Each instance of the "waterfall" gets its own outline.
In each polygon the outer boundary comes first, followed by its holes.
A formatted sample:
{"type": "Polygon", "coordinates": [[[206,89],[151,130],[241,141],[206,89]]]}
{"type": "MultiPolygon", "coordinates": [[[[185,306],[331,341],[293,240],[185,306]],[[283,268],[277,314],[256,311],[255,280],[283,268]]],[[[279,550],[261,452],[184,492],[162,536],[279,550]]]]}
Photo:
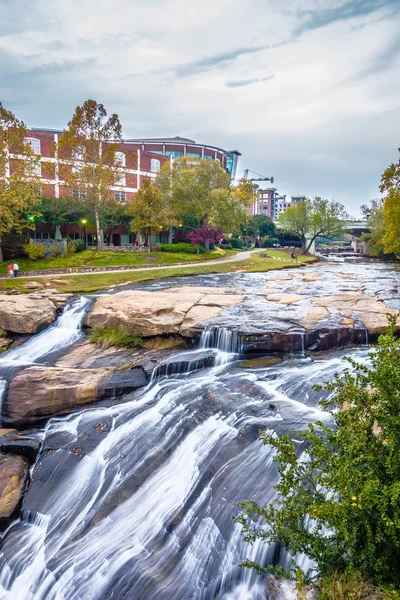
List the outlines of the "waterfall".
{"type": "Polygon", "coordinates": [[[208,327],[203,330],[199,345],[200,349],[217,349],[214,366],[219,366],[227,364],[238,358],[240,354],[239,337],[237,332],[223,327],[208,327]]]}
{"type": "MultiPolygon", "coordinates": [[[[318,394],[313,386],[349,366],[336,353],[334,357],[307,361],[283,363],[273,367],[245,370],[237,362],[220,369],[208,369],[159,380],[127,397],[124,402],[107,407],[99,406],[50,420],[44,432],[43,451],[22,505],[21,517],[10,526],[2,542],[0,553],[0,600],[99,600],[137,598],[144,600],[266,600],[265,581],[254,572],[237,567],[246,556],[266,566],[285,558],[277,548],[259,542],[249,547],[242,539],[240,525],[232,523],[236,502],[250,498],[263,505],[273,501],[278,477],[272,449],[260,444],[258,431],[263,428],[279,435],[331,417],[314,406],[318,394]]],[[[198,357],[212,349],[234,358],[238,353],[237,335],[232,332],[209,330],[204,333],[198,357]]],[[[180,361],[189,363],[194,360],[194,352],[181,353],[180,361]]],[[[358,358],[368,355],[366,348],[349,352],[358,358]]]]}
{"type": "Polygon", "coordinates": [[[34,363],[52,353],[66,348],[77,341],[81,335],[81,324],[90,300],[82,296],[65,306],[62,313],[53,324],[42,332],[34,336],[25,343],[18,347],[3,354],[0,358],[0,367],[21,366],[34,363]]]}
{"type": "Polygon", "coordinates": [[[169,377],[178,376],[191,373],[209,367],[217,367],[225,365],[235,360],[240,356],[239,345],[239,338],[237,333],[228,329],[221,327],[210,327],[204,329],[200,339],[199,348],[195,350],[177,354],[156,366],[152,373],[151,381],[154,382],[161,377],[169,377]]]}

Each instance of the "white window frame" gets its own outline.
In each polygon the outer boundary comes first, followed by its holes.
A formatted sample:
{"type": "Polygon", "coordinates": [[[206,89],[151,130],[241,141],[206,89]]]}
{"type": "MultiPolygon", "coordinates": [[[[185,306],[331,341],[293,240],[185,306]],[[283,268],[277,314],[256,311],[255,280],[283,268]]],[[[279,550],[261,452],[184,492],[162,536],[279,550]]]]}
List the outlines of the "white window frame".
{"type": "Polygon", "coordinates": [[[116,191],[114,192],[114,196],[115,200],[124,204],[126,203],[126,192],[122,190],[118,191],[116,191]]]}
{"type": "Polygon", "coordinates": [[[35,155],[36,154],[41,154],[41,142],[39,138],[26,137],[25,140],[26,143],[30,144],[35,155]]]}
{"type": "Polygon", "coordinates": [[[116,153],[115,151],[115,160],[116,160],[121,164],[118,166],[122,167],[126,167],[126,157],[125,153],[121,151],[117,151],[116,153]]]}
{"type": "Polygon", "coordinates": [[[159,173],[161,166],[161,162],[160,160],[151,158],[150,167],[151,172],[159,173]]]}

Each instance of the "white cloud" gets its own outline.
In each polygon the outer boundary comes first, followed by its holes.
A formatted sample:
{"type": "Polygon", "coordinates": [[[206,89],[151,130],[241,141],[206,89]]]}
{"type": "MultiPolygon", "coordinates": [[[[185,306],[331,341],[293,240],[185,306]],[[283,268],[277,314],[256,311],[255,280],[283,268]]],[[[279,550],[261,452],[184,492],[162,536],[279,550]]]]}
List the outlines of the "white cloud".
{"type": "Polygon", "coordinates": [[[0,10],[0,88],[3,102],[32,126],[63,127],[78,104],[90,96],[104,103],[109,111],[119,113],[126,136],[184,135],[207,143],[242,150],[241,167],[276,176],[276,186],[284,193],[320,194],[342,200],[355,213],[358,205],[377,196],[380,173],[395,156],[399,141],[394,122],[400,103],[400,85],[398,81],[400,11],[396,0],[288,0],[252,0],[246,3],[235,0],[208,0],[189,6],[186,0],[148,0],[140,5],[130,0],[74,0],[67,2],[59,0],[3,0],[0,10]]]}

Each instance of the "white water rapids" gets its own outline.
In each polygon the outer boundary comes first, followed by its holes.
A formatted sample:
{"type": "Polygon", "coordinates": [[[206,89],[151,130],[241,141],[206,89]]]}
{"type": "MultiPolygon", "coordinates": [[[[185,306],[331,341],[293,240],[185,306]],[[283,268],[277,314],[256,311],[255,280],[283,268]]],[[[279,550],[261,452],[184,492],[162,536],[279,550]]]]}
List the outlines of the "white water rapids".
{"type": "Polygon", "coordinates": [[[89,298],[81,297],[65,306],[62,313],[51,326],[31,338],[26,342],[15,348],[2,354],[0,358],[0,413],[4,395],[7,387],[7,383],[6,379],[1,378],[14,369],[36,363],[45,357],[60,350],[64,350],[79,340],[81,336],[81,326],[82,320],[90,302],[89,298]]]}
{"type": "MultiPolygon", "coordinates": [[[[244,544],[238,525],[232,523],[236,502],[251,498],[266,504],[272,499],[277,476],[272,451],[258,441],[258,431],[265,428],[280,434],[306,427],[309,422],[328,418],[317,406],[313,386],[346,367],[339,352],[319,361],[299,358],[268,368],[243,368],[238,360],[239,350],[236,333],[213,329],[205,331],[195,360],[193,352],[182,353],[173,377],[164,377],[162,372],[144,389],[127,396],[124,401],[110,407],[95,407],[61,418],[52,418],[45,429],[43,450],[34,470],[30,487],[24,499],[20,520],[12,524],[5,536],[0,552],[0,600],[263,600],[267,598],[263,578],[236,565],[247,556],[264,564],[288,561],[280,548],[244,544]],[[201,368],[202,355],[214,355],[214,368],[201,368]]],[[[55,350],[61,343],[70,344],[79,334],[79,316],[86,306],[83,301],[73,314],[64,313],[74,325],[56,339],[57,324],[34,338],[17,352],[5,354],[5,360],[32,362],[55,350]]],[[[366,349],[350,351],[361,360],[366,358],[366,349]]]]}

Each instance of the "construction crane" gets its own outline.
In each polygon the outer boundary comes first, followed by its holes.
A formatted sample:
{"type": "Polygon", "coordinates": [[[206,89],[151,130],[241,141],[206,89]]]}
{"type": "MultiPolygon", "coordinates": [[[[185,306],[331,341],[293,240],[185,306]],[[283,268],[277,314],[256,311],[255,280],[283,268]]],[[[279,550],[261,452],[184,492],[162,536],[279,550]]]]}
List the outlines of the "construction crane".
{"type": "Polygon", "coordinates": [[[274,182],[274,177],[267,177],[263,176],[260,174],[253,171],[251,171],[254,175],[258,175],[258,178],[248,178],[249,172],[251,170],[247,169],[244,172],[244,179],[247,180],[255,182],[258,181],[270,181],[272,185],[274,182]]]}

